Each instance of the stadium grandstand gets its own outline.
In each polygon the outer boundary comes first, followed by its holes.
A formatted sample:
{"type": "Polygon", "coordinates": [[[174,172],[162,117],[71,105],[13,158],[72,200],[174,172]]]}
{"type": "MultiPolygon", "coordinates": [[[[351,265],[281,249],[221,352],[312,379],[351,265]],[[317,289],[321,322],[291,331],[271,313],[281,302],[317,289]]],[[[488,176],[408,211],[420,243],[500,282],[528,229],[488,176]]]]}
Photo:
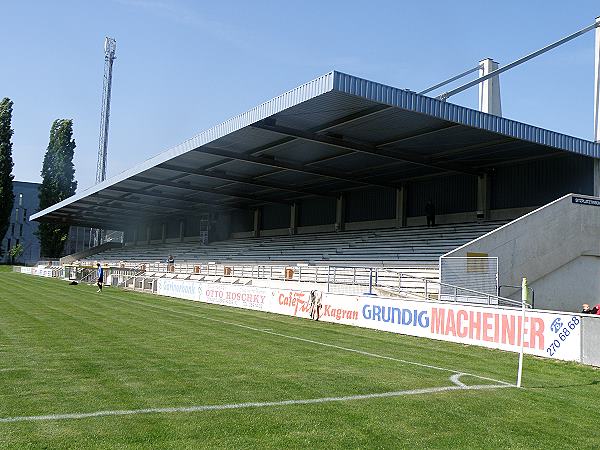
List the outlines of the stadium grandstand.
{"type": "MultiPolygon", "coordinates": [[[[208,273],[205,266],[225,277],[235,273],[235,266],[275,267],[284,271],[284,279],[301,281],[295,274],[309,271],[317,282],[321,267],[327,267],[328,277],[336,267],[389,270],[439,282],[442,257],[467,247],[471,250],[459,257],[499,258],[490,242],[499,231],[511,248],[495,270],[494,289],[505,286],[507,297],[521,294],[515,285],[525,273],[511,269],[515,260],[526,256],[520,250],[524,237],[538,247],[537,261],[545,260],[537,240],[561,241],[561,234],[541,236],[538,228],[556,220],[557,224],[571,215],[569,208],[585,208],[583,220],[589,220],[591,237],[598,232],[597,208],[593,204],[600,192],[600,148],[599,144],[334,71],[283,94],[198,135],[137,166],[38,213],[31,219],[124,231],[124,245],[108,243],[66,258],[61,262],[88,265],[97,261],[141,275],[151,270],[154,277],[173,273],[187,277],[208,273]],[[436,226],[426,227],[427,203],[434,205],[436,226]],[[555,200],[569,196],[563,210],[554,210],[555,200]],[[176,263],[164,264],[171,254],[176,263]]],[[[591,271],[600,269],[600,249],[595,245],[575,249],[561,265],[584,264],[591,271]]],[[[537,301],[543,302],[543,281],[560,268],[537,265],[529,282],[537,285],[537,301]]],[[[252,283],[255,272],[236,278],[241,283],[252,283]]],[[[548,296],[543,307],[553,308],[553,300],[548,296]]],[[[580,302],[579,295],[572,295],[574,304],[580,302]]]]}

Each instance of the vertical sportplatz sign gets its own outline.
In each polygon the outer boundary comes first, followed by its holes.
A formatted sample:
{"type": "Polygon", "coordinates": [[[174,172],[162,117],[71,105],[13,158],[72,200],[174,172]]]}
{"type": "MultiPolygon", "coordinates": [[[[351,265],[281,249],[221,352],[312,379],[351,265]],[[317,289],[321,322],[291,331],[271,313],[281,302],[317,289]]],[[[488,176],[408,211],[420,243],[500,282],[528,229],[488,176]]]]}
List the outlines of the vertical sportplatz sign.
{"type": "MultiPolygon", "coordinates": [[[[581,321],[578,315],[533,310],[527,312],[524,324],[521,309],[469,305],[428,301],[410,301],[368,296],[354,296],[323,293],[320,321],[337,323],[415,336],[518,352],[521,346],[520,338],[522,327],[524,338],[523,343],[525,353],[559,360],[576,361],[581,360],[581,321]]],[[[240,308],[258,310],[309,319],[310,312],[309,303],[310,292],[306,291],[275,289],[232,285],[184,280],[158,279],[157,294],[240,308]]]]}

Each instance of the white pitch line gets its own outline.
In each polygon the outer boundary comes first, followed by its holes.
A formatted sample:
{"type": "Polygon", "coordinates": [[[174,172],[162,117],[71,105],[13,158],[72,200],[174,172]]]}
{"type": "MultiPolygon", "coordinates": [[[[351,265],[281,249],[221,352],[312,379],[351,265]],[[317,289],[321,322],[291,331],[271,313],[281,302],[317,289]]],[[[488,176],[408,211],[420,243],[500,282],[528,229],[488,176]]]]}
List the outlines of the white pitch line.
{"type": "Polygon", "coordinates": [[[203,314],[197,314],[184,311],[179,311],[155,305],[135,301],[136,304],[152,308],[189,316],[202,318],[211,321],[225,324],[263,333],[285,338],[327,347],[355,353],[371,357],[388,360],[421,367],[458,374],[466,375],[480,379],[509,386],[513,386],[513,384],[503,381],[442,367],[415,362],[355,349],[322,342],[295,336],[279,333],[234,322],[212,318],[203,314]]]}
{"type": "Polygon", "coordinates": [[[456,374],[455,374],[450,377],[450,381],[454,383],[456,385],[461,387],[465,387],[468,385],[466,385],[462,382],[461,382],[459,378],[463,375],[466,375],[462,373],[458,373],[456,374]]]}
{"type": "Polygon", "coordinates": [[[482,390],[515,387],[510,385],[498,385],[448,386],[369,394],[335,397],[328,397],[308,399],[289,400],[266,402],[253,402],[232,404],[179,407],[152,408],[125,410],[108,410],[84,413],[55,414],[32,416],[21,416],[0,418],[0,423],[71,420],[111,416],[123,416],[160,413],[184,413],[238,409],[272,407],[294,405],[301,405],[352,401],[359,400],[396,397],[412,395],[425,394],[464,390],[482,390]]]}

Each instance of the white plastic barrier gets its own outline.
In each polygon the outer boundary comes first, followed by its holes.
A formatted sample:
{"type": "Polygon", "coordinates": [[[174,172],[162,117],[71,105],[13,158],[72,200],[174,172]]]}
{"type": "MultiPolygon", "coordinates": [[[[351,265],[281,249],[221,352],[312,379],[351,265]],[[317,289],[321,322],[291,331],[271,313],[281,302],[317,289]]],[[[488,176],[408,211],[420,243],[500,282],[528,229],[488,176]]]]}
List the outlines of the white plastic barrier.
{"type": "MultiPolygon", "coordinates": [[[[428,301],[411,301],[385,298],[374,296],[354,296],[323,293],[320,320],[409,335],[480,346],[516,352],[520,351],[522,319],[520,309],[514,308],[481,306],[428,301]]],[[[304,291],[241,286],[185,280],[158,279],[157,294],[162,295],[240,308],[257,310],[305,318],[310,316],[309,300],[310,292],[304,291]]],[[[578,315],[536,310],[529,310],[526,314],[524,329],[524,351],[529,354],[563,360],[581,361],[581,320],[578,315]]]]}

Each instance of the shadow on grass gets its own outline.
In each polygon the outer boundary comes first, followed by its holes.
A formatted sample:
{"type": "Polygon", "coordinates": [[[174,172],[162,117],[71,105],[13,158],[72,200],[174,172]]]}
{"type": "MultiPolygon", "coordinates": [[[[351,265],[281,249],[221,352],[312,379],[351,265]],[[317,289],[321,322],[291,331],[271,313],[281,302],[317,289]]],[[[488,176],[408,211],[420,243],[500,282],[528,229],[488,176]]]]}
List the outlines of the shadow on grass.
{"type": "Polygon", "coordinates": [[[593,380],[592,382],[586,383],[561,384],[555,385],[545,385],[529,386],[525,386],[525,388],[530,389],[556,389],[563,388],[578,387],[591,386],[600,385],[600,380],[593,380]]]}

